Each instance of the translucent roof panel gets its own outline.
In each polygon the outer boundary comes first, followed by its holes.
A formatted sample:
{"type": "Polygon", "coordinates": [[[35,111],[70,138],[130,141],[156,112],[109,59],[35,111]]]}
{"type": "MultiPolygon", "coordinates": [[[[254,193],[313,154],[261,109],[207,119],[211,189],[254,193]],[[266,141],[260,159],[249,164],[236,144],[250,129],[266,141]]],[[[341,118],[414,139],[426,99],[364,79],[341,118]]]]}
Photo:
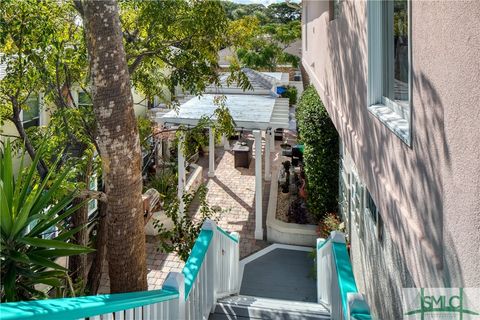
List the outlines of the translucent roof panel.
{"type": "MultiPolygon", "coordinates": [[[[253,129],[265,129],[269,127],[276,102],[280,99],[271,96],[253,95],[225,95],[226,99],[225,103],[238,128],[253,129]]],[[[161,117],[161,121],[166,124],[175,124],[196,125],[203,116],[212,116],[214,112],[218,107],[214,102],[214,98],[219,96],[212,94],[206,94],[200,97],[194,97],[175,110],[172,110],[161,117]]]]}
{"type": "Polygon", "coordinates": [[[278,72],[261,72],[264,74],[271,77],[276,79],[277,80],[282,80],[282,73],[278,72]]]}

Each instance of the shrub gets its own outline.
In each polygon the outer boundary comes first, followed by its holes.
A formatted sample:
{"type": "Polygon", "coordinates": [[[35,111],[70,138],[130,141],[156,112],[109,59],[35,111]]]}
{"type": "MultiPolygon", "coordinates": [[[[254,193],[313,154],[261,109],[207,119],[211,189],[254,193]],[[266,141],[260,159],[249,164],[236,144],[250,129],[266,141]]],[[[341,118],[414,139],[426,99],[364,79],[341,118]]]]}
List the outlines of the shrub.
{"type": "Polygon", "coordinates": [[[296,115],[300,139],[304,146],[304,167],[307,183],[307,189],[308,195],[307,202],[309,210],[314,217],[319,220],[328,212],[336,212],[338,204],[338,171],[339,159],[338,150],[339,146],[338,141],[338,134],[320,98],[314,88],[310,86],[304,92],[297,106],[296,115]]]}
{"type": "MultiPolygon", "coordinates": [[[[56,171],[51,169],[42,182],[36,174],[36,166],[43,155],[44,148],[37,150],[37,154],[30,165],[24,167],[24,151],[22,154],[18,176],[15,177],[12,159],[14,155],[8,140],[3,150],[0,149],[0,241],[1,245],[0,256],[0,269],[2,287],[0,292],[1,302],[48,298],[48,293],[40,289],[43,284],[57,292],[62,290],[67,294],[73,294],[72,284],[67,269],[58,263],[58,259],[70,256],[90,253],[92,249],[70,243],[69,240],[86,225],[71,230],[64,222],[84,203],[71,207],[70,205],[76,195],[76,191],[70,191],[59,200],[55,197],[64,193],[63,186],[66,178],[70,171],[69,167],[56,171]]],[[[58,160],[52,167],[57,168],[58,160]]]]}
{"type": "Polygon", "coordinates": [[[297,102],[297,94],[298,96],[297,88],[293,86],[287,86],[286,91],[282,94],[282,98],[288,98],[289,100],[289,105],[290,107],[296,104],[297,102]]]}
{"type": "Polygon", "coordinates": [[[333,230],[334,231],[338,231],[343,232],[345,231],[343,227],[342,228],[342,223],[340,219],[336,213],[327,213],[323,218],[319,225],[319,232],[318,232],[320,237],[327,238],[333,230]]]}
{"type": "Polygon", "coordinates": [[[210,207],[206,197],[208,189],[205,185],[201,185],[195,193],[184,193],[183,200],[185,204],[184,214],[180,214],[178,198],[174,198],[166,204],[164,209],[166,216],[172,220],[173,224],[173,228],[169,229],[162,223],[158,220],[154,221],[154,227],[158,230],[159,246],[159,250],[166,253],[176,253],[185,263],[188,258],[204,222],[207,219],[215,218],[219,215],[221,210],[215,207],[210,207]],[[191,216],[189,210],[195,197],[197,198],[199,205],[199,210],[196,216],[191,216]]]}

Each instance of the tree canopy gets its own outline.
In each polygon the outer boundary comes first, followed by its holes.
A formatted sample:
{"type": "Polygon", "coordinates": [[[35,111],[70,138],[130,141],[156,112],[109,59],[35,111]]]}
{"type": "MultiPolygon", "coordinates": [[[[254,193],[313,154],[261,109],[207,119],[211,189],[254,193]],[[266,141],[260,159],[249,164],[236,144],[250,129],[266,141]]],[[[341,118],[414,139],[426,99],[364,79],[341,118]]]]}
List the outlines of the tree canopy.
{"type": "Polygon", "coordinates": [[[233,35],[235,40],[232,45],[241,65],[252,68],[274,70],[279,64],[290,64],[296,67],[298,66],[299,58],[285,51],[289,47],[298,39],[301,37],[301,25],[300,21],[301,15],[300,6],[284,2],[271,4],[267,7],[260,4],[240,4],[227,1],[222,3],[229,19],[229,32],[233,35]]]}

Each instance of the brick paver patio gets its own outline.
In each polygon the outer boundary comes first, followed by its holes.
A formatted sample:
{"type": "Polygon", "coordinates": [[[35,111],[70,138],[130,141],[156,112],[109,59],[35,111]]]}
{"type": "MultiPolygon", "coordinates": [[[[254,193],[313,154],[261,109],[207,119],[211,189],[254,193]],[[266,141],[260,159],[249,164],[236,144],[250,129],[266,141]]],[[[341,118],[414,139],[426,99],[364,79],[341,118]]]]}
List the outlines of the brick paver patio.
{"type": "MultiPolygon", "coordinates": [[[[217,223],[220,227],[229,232],[238,232],[240,236],[240,253],[241,259],[267,246],[267,241],[256,240],[254,236],[255,226],[255,153],[248,168],[234,168],[234,159],[232,151],[224,151],[222,146],[215,149],[215,177],[207,178],[208,166],[208,156],[201,158],[198,162],[204,169],[205,182],[208,188],[207,199],[210,206],[219,206],[223,211],[217,223]]],[[[155,237],[147,237],[147,254],[148,284],[149,290],[160,289],[162,284],[169,272],[180,272],[185,264],[174,254],[167,254],[157,251],[157,242],[155,237]]],[[[263,204],[263,219],[264,231],[267,210],[270,184],[264,181],[263,204]]],[[[281,142],[277,140],[275,152],[271,152],[272,168],[280,165],[281,159],[279,155],[281,142]]],[[[109,292],[108,268],[104,267],[101,285],[99,292],[104,293],[109,292]]],[[[262,159],[262,167],[265,159],[262,159]]],[[[264,175],[264,167],[261,171],[264,175]]],[[[195,211],[189,214],[196,214],[195,211]]]]}

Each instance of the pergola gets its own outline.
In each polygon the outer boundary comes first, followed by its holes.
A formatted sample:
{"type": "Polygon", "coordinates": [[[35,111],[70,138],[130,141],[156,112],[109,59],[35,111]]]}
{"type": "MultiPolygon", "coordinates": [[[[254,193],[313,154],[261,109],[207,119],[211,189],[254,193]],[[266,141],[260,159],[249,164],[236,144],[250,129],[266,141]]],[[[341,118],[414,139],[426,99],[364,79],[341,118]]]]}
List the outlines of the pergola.
{"type": "MultiPolygon", "coordinates": [[[[263,239],[262,214],[262,136],[265,135],[265,181],[271,180],[270,152],[274,151],[274,129],[288,129],[289,121],[289,106],[288,99],[275,97],[270,95],[230,94],[225,94],[226,99],[225,103],[238,129],[252,131],[255,142],[255,219],[255,239],[263,239]]],[[[214,118],[214,112],[218,106],[214,103],[215,94],[206,94],[200,97],[195,97],[180,105],[180,107],[165,114],[159,118],[159,122],[165,126],[175,127],[181,125],[195,126],[205,116],[214,118]]],[[[178,196],[180,203],[180,212],[184,211],[183,197],[186,178],[185,165],[185,156],[183,152],[184,137],[181,135],[178,146],[178,196]]],[[[209,128],[209,164],[208,177],[215,177],[215,145],[213,128],[209,128]]],[[[230,146],[228,140],[223,136],[225,149],[228,150],[230,146]]]]}

